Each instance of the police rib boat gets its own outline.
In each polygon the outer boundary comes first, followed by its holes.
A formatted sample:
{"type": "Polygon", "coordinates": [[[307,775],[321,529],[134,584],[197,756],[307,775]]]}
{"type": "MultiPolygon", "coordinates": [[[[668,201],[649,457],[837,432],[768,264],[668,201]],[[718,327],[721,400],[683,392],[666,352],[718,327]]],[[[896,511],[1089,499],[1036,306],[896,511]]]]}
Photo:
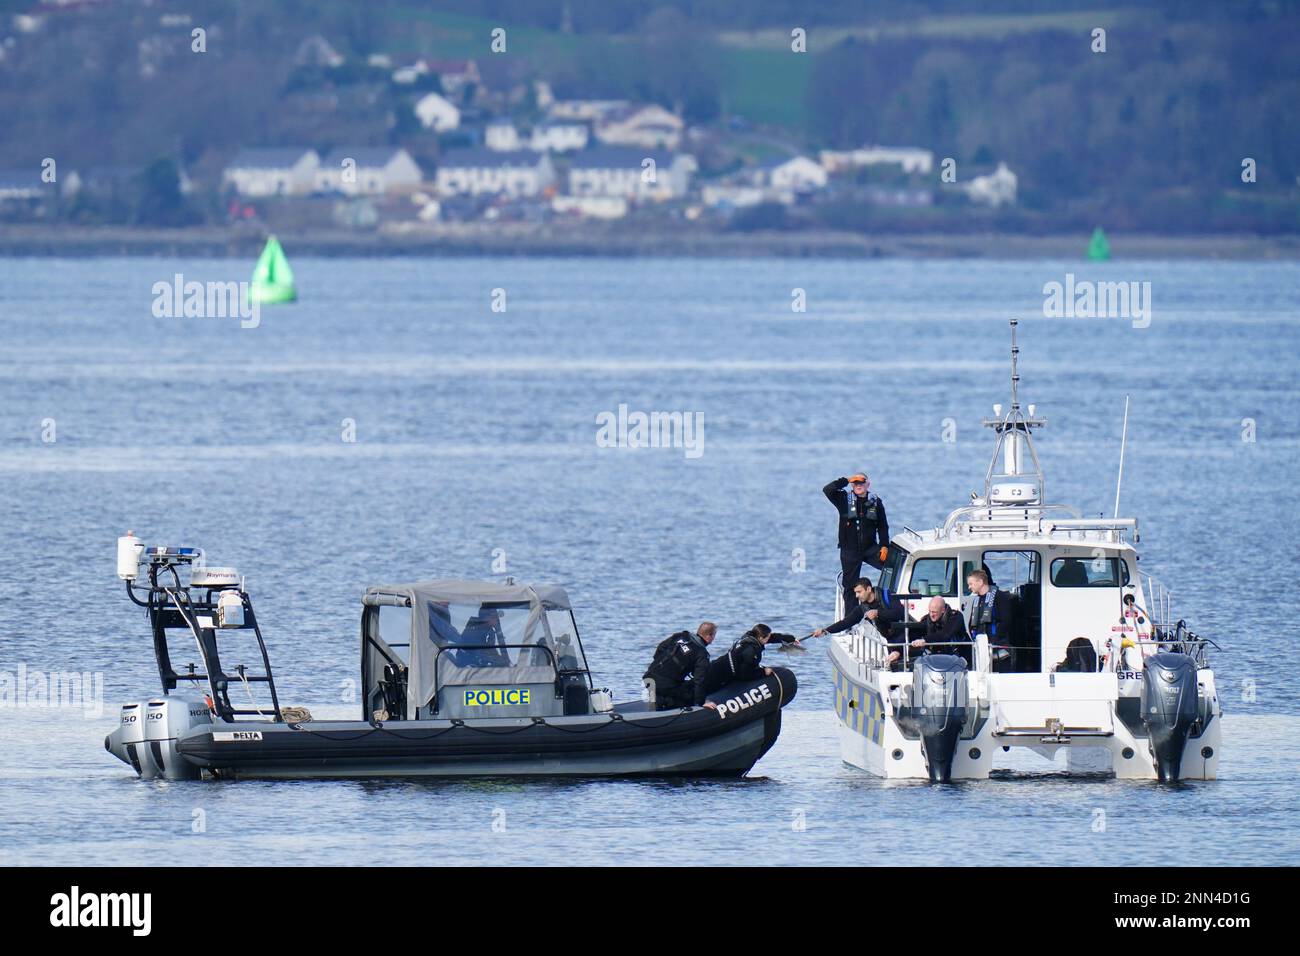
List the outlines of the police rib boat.
{"type": "MultiPolygon", "coordinates": [[[[921,532],[908,529],[893,536],[877,590],[901,617],[884,635],[871,621],[834,636],[830,645],[842,759],[877,776],[941,781],[988,778],[997,758],[1014,748],[1027,748],[1051,759],[1064,750],[1068,772],[1110,773],[1121,779],[1215,779],[1221,748],[1221,709],[1207,652],[1214,642],[1199,638],[1171,614],[1171,593],[1138,569],[1137,518],[1086,518],[1073,508],[1049,503],[1031,433],[1046,424],[1031,404],[1024,414],[1018,399],[1018,351],[1013,320],[1011,402],[983,423],[997,434],[983,493],[950,513],[941,527],[921,532]],[[946,645],[947,654],[914,649],[935,597],[973,624],[964,643],[946,645]],[[997,600],[980,600],[967,583],[972,570],[990,575],[997,600]]],[[[843,619],[844,596],[837,587],[837,619],[843,619]]],[[[949,614],[935,603],[934,614],[949,614]]]]}
{"type": "Polygon", "coordinates": [[[132,601],[148,610],[162,695],[122,706],[119,726],[105,739],[105,748],[145,778],[337,778],[477,776],[743,776],[773,744],[781,728],[781,708],[795,696],[797,684],[791,671],[778,667],[764,679],[727,686],[708,698],[718,706],[655,711],[641,700],[614,704],[609,691],[594,686],[567,594],[561,587],[448,580],[370,587],[364,594],[361,621],[361,717],[356,720],[313,720],[305,708],[282,707],[252,602],[235,570],[207,566],[200,548],[146,547],[131,533],[118,540],[118,572],[132,601]],[[197,652],[193,662],[176,668],[172,652],[183,644],[197,652]],[[242,651],[255,662],[231,666],[226,662],[242,651]]]}

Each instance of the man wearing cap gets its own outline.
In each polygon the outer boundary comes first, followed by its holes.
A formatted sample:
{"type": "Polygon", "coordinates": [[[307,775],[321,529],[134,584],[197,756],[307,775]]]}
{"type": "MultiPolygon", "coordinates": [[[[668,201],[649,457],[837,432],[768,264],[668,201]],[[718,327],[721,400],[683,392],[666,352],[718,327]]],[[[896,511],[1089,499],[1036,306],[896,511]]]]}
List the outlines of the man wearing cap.
{"type": "Polygon", "coordinates": [[[852,585],[859,579],[863,563],[877,569],[881,568],[888,555],[889,533],[885,508],[880,498],[869,491],[870,481],[865,473],[857,473],[847,477],[838,478],[825,486],[822,491],[839,512],[838,527],[838,540],[842,570],[846,612],[854,607],[857,601],[852,585]]]}

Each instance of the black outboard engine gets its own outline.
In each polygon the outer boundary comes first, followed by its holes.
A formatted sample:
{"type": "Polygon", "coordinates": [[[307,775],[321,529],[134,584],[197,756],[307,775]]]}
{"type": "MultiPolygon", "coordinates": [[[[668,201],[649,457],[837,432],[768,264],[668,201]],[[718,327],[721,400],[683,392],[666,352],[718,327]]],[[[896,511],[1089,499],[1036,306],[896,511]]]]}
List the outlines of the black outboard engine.
{"type": "Polygon", "coordinates": [[[1182,755],[1189,732],[1199,718],[1197,667],[1192,658],[1185,654],[1160,651],[1145,661],[1141,700],[1142,718],[1147,728],[1160,782],[1178,781],[1180,775],[1182,755]]]}
{"type": "Polygon", "coordinates": [[[898,717],[900,725],[920,735],[931,781],[950,782],[952,765],[960,733],[966,721],[968,696],[966,662],[959,657],[943,654],[927,654],[915,660],[910,698],[907,706],[900,708],[898,717]]]}

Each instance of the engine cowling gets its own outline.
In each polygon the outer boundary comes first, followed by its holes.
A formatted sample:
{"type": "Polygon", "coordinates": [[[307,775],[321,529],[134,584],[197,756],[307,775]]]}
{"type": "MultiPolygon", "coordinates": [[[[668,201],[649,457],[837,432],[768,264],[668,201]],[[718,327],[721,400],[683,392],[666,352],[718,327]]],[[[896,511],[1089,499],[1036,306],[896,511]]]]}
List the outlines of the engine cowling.
{"type": "Polygon", "coordinates": [[[1179,780],[1181,761],[1188,736],[1199,717],[1197,667],[1192,658],[1184,653],[1160,652],[1146,659],[1144,664],[1141,703],[1142,719],[1146,727],[1159,779],[1163,782],[1179,780]]]}

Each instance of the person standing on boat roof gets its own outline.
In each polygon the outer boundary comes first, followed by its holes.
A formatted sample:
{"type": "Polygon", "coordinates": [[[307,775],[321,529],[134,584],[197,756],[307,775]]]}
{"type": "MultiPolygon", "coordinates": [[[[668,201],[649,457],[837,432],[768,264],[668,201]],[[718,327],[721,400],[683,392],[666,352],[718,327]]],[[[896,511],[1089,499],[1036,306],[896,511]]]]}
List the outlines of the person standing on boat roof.
{"type": "Polygon", "coordinates": [[[987,636],[992,656],[992,670],[996,672],[1010,672],[1015,670],[1016,651],[1011,643],[1014,633],[1014,613],[1010,594],[992,586],[989,573],[981,569],[975,569],[967,576],[967,584],[970,594],[966,600],[964,614],[972,641],[982,634],[987,636]]]}
{"type": "Polygon", "coordinates": [[[762,666],[762,654],[769,642],[799,644],[797,638],[791,634],[774,633],[768,625],[760,623],[747,631],[724,655],[710,662],[707,680],[707,690],[712,692],[730,684],[755,680],[772,674],[771,668],[762,666]]]}
{"type": "MultiPolygon", "coordinates": [[[[868,579],[860,579],[853,584],[855,603],[841,620],[813,631],[813,636],[821,636],[827,633],[838,633],[863,626],[868,621],[889,642],[893,631],[892,624],[904,620],[904,610],[891,596],[875,588],[868,579]]],[[[892,670],[901,670],[901,651],[894,649],[889,651],[886,659],[892,670]]]]}
{"type": "Polygon", "coordinates": [[[853,584],[860,578],[863,563],[880,570],[888,555],[889,530],[884,504],[878,496],[870,491],[870,480],[864,472],[830,481],[823,489],[825,496],[838,510],[838,543],[840,554],[846,608],[852,607],[854,601],[853,584]]]}
{"type": "Polygon", "coordinates": [[[694,634],[684,630],[671,635],[658,645],[652,663],[643,676],[654,695],[655,709],[662,710],[691,706],[717,707],[714,703],[704,700],[708,692],[707,678],[710,661],[707,648],[716,635],[716,624],[706,621],[699,626],[694,634]]]}

